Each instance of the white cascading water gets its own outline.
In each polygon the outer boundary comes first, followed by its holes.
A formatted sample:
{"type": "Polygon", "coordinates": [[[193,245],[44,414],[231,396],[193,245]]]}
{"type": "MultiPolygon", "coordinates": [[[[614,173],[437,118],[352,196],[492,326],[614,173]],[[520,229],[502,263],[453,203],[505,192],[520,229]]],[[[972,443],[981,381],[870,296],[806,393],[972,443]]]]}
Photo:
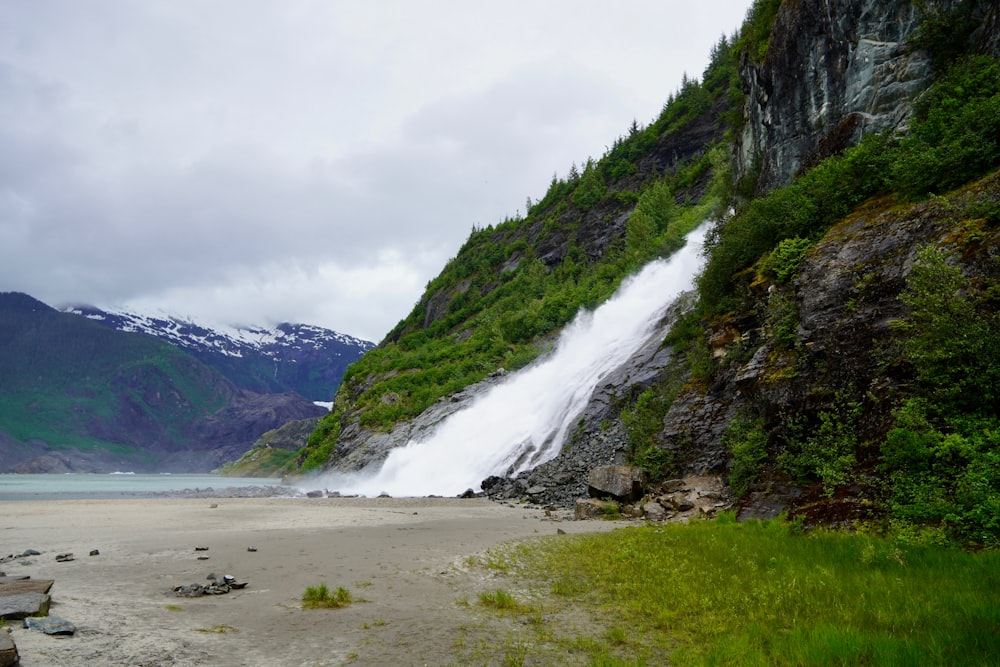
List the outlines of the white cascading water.
{"type": "Polygon", "coordinates": [[[655,260],[626,280],[612,298],[592,312],[581,311],[563,332],[553,353],[544,360],[515,374],[442,422],[429,438],[392,450],[377,473],[327,474],[317,481],[342,493],[372,496],[384,493],[397,497],[437,495],[454,496],[471,488],[478,490],[482,481],[492,475],[505,475],[532,469],[556,456],[599,382],[626,361],[658,330],[657,324],[673,301],[683,292],[690,289],[702,263],[702,245],[709,225],[707,221],[688,235],[686,245],[665,260],[655,260]]]}

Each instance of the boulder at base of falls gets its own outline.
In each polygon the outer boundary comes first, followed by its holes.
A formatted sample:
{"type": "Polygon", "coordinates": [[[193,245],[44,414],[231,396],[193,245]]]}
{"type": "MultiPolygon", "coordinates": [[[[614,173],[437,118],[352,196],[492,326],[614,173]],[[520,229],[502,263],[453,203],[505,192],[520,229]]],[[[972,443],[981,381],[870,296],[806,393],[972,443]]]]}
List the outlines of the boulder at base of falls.
{"type": "Polygon", "coordinates": [[[645,476],[644,472],[640,467],[619,465],[610,465],[593,468],[588,475],[588,495],[592,498],[611,498],[619,502],[630,503],[642,498],[644,494],[645,476]]]}

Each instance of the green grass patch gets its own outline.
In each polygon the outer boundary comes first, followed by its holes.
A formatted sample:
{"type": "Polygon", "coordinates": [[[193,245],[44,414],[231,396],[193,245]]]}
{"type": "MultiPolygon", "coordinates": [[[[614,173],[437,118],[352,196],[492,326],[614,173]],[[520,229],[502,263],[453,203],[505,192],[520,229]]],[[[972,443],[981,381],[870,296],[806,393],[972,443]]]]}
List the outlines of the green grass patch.
{"type": "Polygon", "coordinates": [[[351,604],[354,600],[350,591],[343,587],[338,587],[332,592],[324,582],[315,587],[307,587],[302,597],[302,608],[342,608],[351,604]]]}
{"type": "Polygon", "coordinates": [[[481,605],[504,611],[515,611],[521,608],[521,606],[512,594],[502,589],[496,589],[491,591],[484,591],[479,593],[478,598],[481,605]]]}
{"type": "Polygon", "coordinates": [[[221,634],[236,633],[240,632],[238,628],[225,624],[218,624],[207,628],[197,628],[196,631],[202,633],[221,634]]]}
{"type": "Polygon", "coordinates": [[[804,535],[779,521],[736,523],[728,514],[718,521],[618,529],[614,532],[534,541],[532,549],[517,551],[517,576],[549,583],[553,605],[589,610],[607,626],[576,643],[573,650],[587,657],[576,664],[767,665],[841,664],[888,665],[991,664],[1000,653],[1000,553],[975,553],[914,545],[867,535],[817,531],[804,535]]]}

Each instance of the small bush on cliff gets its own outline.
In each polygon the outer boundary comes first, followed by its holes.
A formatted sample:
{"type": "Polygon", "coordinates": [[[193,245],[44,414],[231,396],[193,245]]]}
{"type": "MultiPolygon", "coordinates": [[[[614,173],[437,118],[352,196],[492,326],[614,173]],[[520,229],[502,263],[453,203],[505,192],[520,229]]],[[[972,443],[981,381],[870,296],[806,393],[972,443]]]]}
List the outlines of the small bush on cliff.
{"type": "Polygon", "coordinates": [[[736,497],[743,497],[757,480],[767,458],[767,436],[763,428],[763,419],[746,416],[741,416],[730,423],[722,437],[722,441],[729,451],[732,458],[729,479],[730,488],[736,497]]]}
{"type": "Polygon", "coordinates": [[[669,391],[664,387],[646,389],[633,404],[621,411],[621,419],[628,435],[630,464],[644,468],[651,481],[659,481],[669,475],[673,466],[673,458],[670,452],[661,446],[657,438],[663,427],[664,418],[677,390],[669,391]]]}
{"type": "Polygon", "coordinates": [[[796,237],[781,240],[776,246],[761,262],[759,267],[760,273],[773,279],[777,284],[786,284],[794,277],[805,254],[814,244],[812,240],[796,237]]]}
{"type": "Polygon", "coordinates": [[[857,460],[856,453],[859,446],[857,435],[857,422],[862,414],[861,404],[847,400],[844,396],[837,396],[830,410],[820,411],[816,417],[817,424],[808,424],[805,419],[790,418],[786,420],[791,435],[786,444],[786,449],[778,458],[778,464],[789,475],[803,481],[819,479],[827,496],[832,496],[836,487],[849,483],[857,460]]]}

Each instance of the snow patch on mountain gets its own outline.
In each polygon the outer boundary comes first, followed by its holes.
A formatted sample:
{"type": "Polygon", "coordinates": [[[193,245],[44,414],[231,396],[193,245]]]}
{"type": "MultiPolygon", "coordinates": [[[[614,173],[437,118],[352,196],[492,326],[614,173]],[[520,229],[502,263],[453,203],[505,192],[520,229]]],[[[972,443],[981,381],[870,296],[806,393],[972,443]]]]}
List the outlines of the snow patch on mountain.
{"type": "Polygon", "coordinates": [[[88,318],[108,328],[151,335],[182,349],[221,372],[239,387],[260,393],[276,393],[294,391],[311,400],[330,401],[348,365],[374,347],[373,343],[331,330],[308,324],[282,323],[272,327],[261,326],[204,324],[185,317],[163,312],[145,313],[123,308],[103,309],[87,305],[71,305],[60,310],[88,318]]]}
{"type": "Polygon", "coordinates": [[[258,326],[224,325],[205,325],[190,319],[163,312],[153,313],[143,313],[118,308],[102,309],[87,305],[72,305],[61,309],[105,324],[122,331],[143,333],[154,336],[183,348],[194,350],[211,350],[231,357],[242,357],[247,348],[255,350],[276,350],[280,348],[307,349],[324,349],[333,343],[366,351],[374,347],[373,343],[331,330],[309,324],[282,323],[273,328],[258,326]]]}

